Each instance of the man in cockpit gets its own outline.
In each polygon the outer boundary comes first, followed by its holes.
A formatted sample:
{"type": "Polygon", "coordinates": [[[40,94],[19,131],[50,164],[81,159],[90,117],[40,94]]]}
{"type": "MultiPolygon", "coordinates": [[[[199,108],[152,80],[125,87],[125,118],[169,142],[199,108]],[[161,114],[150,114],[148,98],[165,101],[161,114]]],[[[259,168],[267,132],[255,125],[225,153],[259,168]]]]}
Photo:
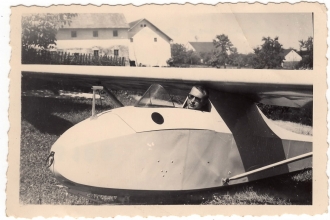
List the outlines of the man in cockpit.
{"type": "Polygon", "coordinates": [[[209,111],[209,102],[208,100],[209,96],[209,92],[207,88],[201,85],[197,85],[193,86],[189,94],[188,95],[186,103],[184,107],[185,108],[195,110],[205,111],[209,111]]]}

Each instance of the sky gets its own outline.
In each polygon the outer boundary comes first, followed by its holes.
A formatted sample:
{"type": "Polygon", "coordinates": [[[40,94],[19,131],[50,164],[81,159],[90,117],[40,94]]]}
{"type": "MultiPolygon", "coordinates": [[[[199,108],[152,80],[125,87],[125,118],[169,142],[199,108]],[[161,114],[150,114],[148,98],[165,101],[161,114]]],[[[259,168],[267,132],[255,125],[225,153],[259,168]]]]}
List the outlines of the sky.
{"type": "Polygon", "coordinates": [[[292,48],[299,50],[299,40],[306,40],[309,36],[313,36],[313,21],[311,13],[199,13],[177,13],[154,11],[140,13],[124,13],[127,21],[129,22],[143,18],[148,20],[173,39],[173,43],[177,43],[186,44],[191,41],[208,42],[212,42],[216,35],[224,34],[227,35],[235,47],[237,47],[239,53],[246,53],[253,52],[253,48],[262,44],[262,37],[269,37],[273,38],[279,36],[279,41],[285,49],[292,48]]]}

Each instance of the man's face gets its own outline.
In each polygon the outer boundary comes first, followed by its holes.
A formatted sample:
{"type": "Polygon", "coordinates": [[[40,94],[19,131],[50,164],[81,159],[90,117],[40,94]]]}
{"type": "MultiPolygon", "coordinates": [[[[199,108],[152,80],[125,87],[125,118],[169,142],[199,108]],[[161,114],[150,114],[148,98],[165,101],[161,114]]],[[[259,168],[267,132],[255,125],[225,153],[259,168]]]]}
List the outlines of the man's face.
{"type": "Polygon", "coordinates": [[[187,104],[188,108],[188,109],[199,110],[203,107],[204,103],[204,97],[203,93],[199,91],[199,90],[194,87],[193,87],[190,92],[188,96],[187,104]]]}

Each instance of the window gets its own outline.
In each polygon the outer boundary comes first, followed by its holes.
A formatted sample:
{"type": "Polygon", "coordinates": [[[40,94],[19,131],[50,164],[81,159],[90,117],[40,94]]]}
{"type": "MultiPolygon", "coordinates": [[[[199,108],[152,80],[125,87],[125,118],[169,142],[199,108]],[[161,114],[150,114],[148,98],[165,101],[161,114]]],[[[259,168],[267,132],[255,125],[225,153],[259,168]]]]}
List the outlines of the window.
{"type": "Polygon", "coordinates": [[[118,36],[118,31],[116,30],[113,31],[113,36],[116,37],[118,36]]]}
{"type": "Polygon", "coordinates": [[[130,38],[130,42],[133,42],[133,38],[130,38]]]}
{"type": "Polygon", "coordinates": [[[93,31],[93,37],[98,37],[98,31],[93,31]]]}
{"type": "Polygon", "coordinates": [[[114,50],[114,56],[118,56],[119,54],[119,50],[114,50]]]}
{"type": "Polygon", "coordinates": [[[99,56],[99,51],[98,50],[94,50],[94,56],[99,56]]]}
{"type": "Polygon", "coordinates": [[[146,24],[144,24],[144,27],[146,27],[146,24]]]}
{"type": "Polygon", "coordinates": [[[71,31],[71,37],[77,37],[77,32],[75,31],[71,31]]]}
{"type": "Polygon", "coordinates": [[[140,27],[143,27],[143,24],[141,24],[140,27]]]}
{"type": "Polygon", "coordinates": [[[157,38],[154,38],[154,42],[157,42],[157,38]]]}

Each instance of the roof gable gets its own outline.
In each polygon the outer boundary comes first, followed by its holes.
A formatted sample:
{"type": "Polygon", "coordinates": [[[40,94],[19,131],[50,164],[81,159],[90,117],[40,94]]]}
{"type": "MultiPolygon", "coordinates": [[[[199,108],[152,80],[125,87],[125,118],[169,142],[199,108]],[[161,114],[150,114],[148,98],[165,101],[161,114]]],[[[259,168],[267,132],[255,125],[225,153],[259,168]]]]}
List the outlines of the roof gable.
{"type": "Polygon", "coordinates": [[[80,13],[76,15],[78,16],[73,17],[70,25],[67,24],[63,26],[63,29],[68,29],[89,28],[129,28],[129,26],[124,15],[121,13],[80,13]]]}
{"type": "MultiPolygon", "coordinates": [[[[286,56],[292,51],[297,52],[293,49],[282,49],[284,50],[280,53],[280,57],[281,56],[285,57],[286,56]]],[[[297,54],[299,55],[298,52],[297,54]]]]}
{"type": "Polygon", "coordinates": [[[201,53],[205,53],[212,52],[214,49],[221,50],[220,48],[216,48],[213,43],[214,42],[189,42],[191,46],[195,49],[196,52],[201,53]]]}
{"type": "Polygon", "coordinates": [[[129,23],[129,30],[130,30],[143,20],[144,19],[140,19],[129,23]]]}
{"type": "Polygon", "coordinates": [[[142,19],[140,19],[129,23],[129,37],[132,37],[137,33],[139,32],[131,32],[130,34],[130,31],[136,27],[138,27],[141,22],[144,21],[148,22],[151,25],[158,31],[164,35],[169,41],[173,40],[156,26],[146,19],[144,18],[142,19]]]}

